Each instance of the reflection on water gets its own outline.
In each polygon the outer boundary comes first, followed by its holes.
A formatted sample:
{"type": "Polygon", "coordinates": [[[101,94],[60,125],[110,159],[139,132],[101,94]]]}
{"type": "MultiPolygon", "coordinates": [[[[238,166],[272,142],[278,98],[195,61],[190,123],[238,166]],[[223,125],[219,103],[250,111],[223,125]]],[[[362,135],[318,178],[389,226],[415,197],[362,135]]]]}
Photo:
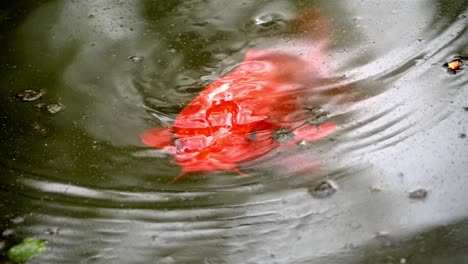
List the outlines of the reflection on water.
{"type": "Polygon", "coordinates": [[[106,1],[25,1],[21,4],[5,4],[0,14],[2,47],[1,132],[0,184],[1,244],[5,247],[22,237],[34,236],[48,241],[47,252],[34,263],[236,263],[424,263],[465,262],[466,257],[467,181],[467,74],[465,70],[450,75],[442,65],[458,55],[467,56],[467,1],[398,1],[378,2],[356,1],[337,2],[321,1],[106,1]],[[244,177],[227,171],[195,173],[172,184],[168,182],[181,172],[173,157],[158,149],[146,147],[139,139],[142,134],[152,128],[172,126],[178,115],[207,86],[236,69],[249,50],[305,50],[300,39],[308,30],[292,35],[289,29],[309,6],[319,9],[328,24],[328,48],[323,52],[327,65],[319,70],[327,73],[312,87],[322,92],[305,97],[312,115],[319,119],[324,114],[337,123],[337,130],[326,139],[276,149],[264,157],[245,164],[244,177]],[[28,89],[43,91],[41,100],[22,102],[14,95],[28,89]],[[415,190],[426,190],[426,196],[418,199],[409,198],[415,190]],[[64,107],[59,111],[47,111],[53,105],[64,107]]]}

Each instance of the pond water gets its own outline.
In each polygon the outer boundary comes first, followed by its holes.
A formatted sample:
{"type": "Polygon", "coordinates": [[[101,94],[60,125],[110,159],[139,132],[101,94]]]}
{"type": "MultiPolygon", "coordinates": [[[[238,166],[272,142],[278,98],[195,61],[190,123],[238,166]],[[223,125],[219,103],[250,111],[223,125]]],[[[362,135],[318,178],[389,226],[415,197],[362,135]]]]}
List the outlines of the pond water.
{"type": "Polygon", "coordinates": [[[468,0],[321,1],[275,0],[230,1],[226,0],[156,1],[145,0],[57,1],[26,0],[0,4],[1,31],[0,148],[0,249],[5,249],[25,237],[35,237],[47,241],[47,252],[30,263],[468,263],[468,72],[463,68],[454,74],[442,66],[457,56],[468,56],[468,0]],[[328,43],[320,52],[325,64],[315,68],[326,75],[310,75],[320,80],[309,88],[324,92],[311,98],[337,126],[336,131],[322,139],[275,149],[263,157],[238,165],[245,176],[228,170],[190,173],[171,183],[182,170],[172,154],[144,145],[140,136],[150,129],[171,126],[178,115],[205,87],[238,67],[249,50],[292,50],[300,46],[307,53],[301,41],[308,31],[290,33],[289,26],[300,20],[310,21],[317,30],[307,43],[311,47],[324,40],[328,43]],[[321,14],[312,19],[302,16],[312,9],[321,14]]]}

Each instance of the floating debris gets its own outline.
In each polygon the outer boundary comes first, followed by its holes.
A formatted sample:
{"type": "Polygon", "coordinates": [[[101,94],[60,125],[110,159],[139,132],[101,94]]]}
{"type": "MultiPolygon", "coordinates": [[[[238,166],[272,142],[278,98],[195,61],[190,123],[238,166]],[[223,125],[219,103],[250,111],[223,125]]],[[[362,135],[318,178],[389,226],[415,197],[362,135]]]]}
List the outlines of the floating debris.
{"type": "Polygon", "coordinates": [[[281,16],[281,15],[273,13],[271,14],[266,14],[259,17],[255,19],[255,25],[264,28],[270,28],[274,26],[283,20],[281,16]]]}
{"type": "Polygon", "coordinates": [[[132,62],[136,63],[140,63],[143,59],[143,57],[139,56],[129,56],[128,59],[132,62]]]}
{"type": "Polygon", "coordinates": [[[409,193],[409,198],[412,199],[418,200],[425,199],[427,197],[428,193],[428,191],[424,189],[418,189],[409,193]]]}
{"type": "Polygon", "coordinates": [[[46,232],[46,234],[54,236],[54,235],[58,235],[60,231],[60,229],[56,227],[52,228],[49,228],[44,231],[45,234],[46,232]]]}
{"type": "Polygon", "coordinates": [[[7,251],[7,255],[10,260],[16,263],[22,263],[27,261],[33,258],[41,255],[45,252],[46,248],[45,241],[40,240],[33,238],[25,238],[21,243],[12,247],[7,251]]]}
{"type": "Polygon", "coordinates": [[[24,216],[18,216],[9,220],[11,221],[11,222],[15,224],[20,224],[24,222],[25,218],[24,216]]]}
{"type": "Polygon", "coordinates": [[[37,89],[28,89],[17,93],[16,96],[18,98],[22,101],[25,102],[30,102],[38,100],[43,96],[43,92],[41,90],[37,89]]]}
{"type": "Polygon", "coordinates": [[[462,139],[467,137],[468,136],[464,133],[460,133],[459,135],[460,139],[461,137],[462,139]]]}
{"type": "Polygon", "coordinates": [[[379,192],[383,191],[383,188],[379,186],[375,185],[371,186],[370,185],[369,190],[372,192],[379,192]]]}
{"type": "Polygon", "coordinates": [[[13,236],[15,234],[15,230],[13,229],[7,229],[3,230],[3,231],[1,235],[4,237],[6,237],[13,236]]]}
{"type": "Polygon", "coordinates": [[[462,62],[462,61],[457,59],[452,61],[448,63],[447,62],[448,69],[454,71],[459,70],[461,68],[462,62]]]}
{"type": "Polygon", "coordinates": [[[297,145],[297,146],[301,148],[305,148],[308,144],[309,143],[305,140],[301,140],[295,144],[297,145]]]}
{"type": "Polygon", "coordinates": [[[457,56],[452,60],[443,64],[443,67],[446,67],[448,72],[451,73],[455,74],[459,71],[462,70],[465,63],[464,63],[463,59],[466,59],[466,57],[457,56]]]}
{"type": "Polygon", "coordinates": [[[390,236],[390,232],[385,230],[381,230],[377,232],[376,231],[375,237],[378,238],[389,238],[390,236]]]}
{"type": "Polygon", "coordinates": [[[59,112],[63,110],[63,105],[62,105],[59,103],[53,103],[55,104],[50,104],[46,106],[46,109],[49,113],[54,114],[59,112]]]}
{"type": "Polygon", "coordinates": [[[45,104],[43,103],[37,103],[39,104],[35,104],[34,106],[40,109],[40,108],[44,107],[45,104]]]}
{"type": "Polygon", "coordinates": [[[271,132],[271,135],[274,140],[278,143],[285,143],[290,142],[294,140],[294,135],[292,131],[285,128],[281,128],[271,132]]]}
{"type": "Polygon", "coordinates": [[[328,113],[321,108],[319,107],[314,107],[306,108],[308,107],[304,108],[309,111],[309,118],[308,123],[312,125],[319,125],[325,122],[329,119],[328,113]]]}
{"type": "Polygon", "coordinates": [[[330,181],[327,180],[319,182],[317,185],[309,189],[309,192],[313,197],[318,198],[325,198],[330,196],[336,192],[337,188],[336,184],[330,181]]]}

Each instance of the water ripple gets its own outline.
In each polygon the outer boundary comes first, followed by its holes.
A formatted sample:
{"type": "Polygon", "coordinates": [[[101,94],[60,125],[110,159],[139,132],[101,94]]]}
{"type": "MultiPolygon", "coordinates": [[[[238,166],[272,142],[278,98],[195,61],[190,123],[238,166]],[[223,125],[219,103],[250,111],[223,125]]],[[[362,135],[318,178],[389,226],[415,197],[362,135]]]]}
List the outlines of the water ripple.
{"type": "MultiPolygon", "coordinates": [[[[112,0],[100,3],[48,1],[6,34],[5,55],[10,61],[3,66],[6,93],[2,94],[1,129],[5,133],[0,164],[0,210],[6,210],[0,242],[33,235],[48,241],[46,254],[35,263],[326,263],[332,258],[338,263],[353,263],[374,252],[376,244],[413,235],[438,225],[466,219],[466,156],[466,105],[468,78],[465,70],[450,75],[441,65],[456,55],[467,55],[467,11],[455,2],[446,18],[440,1],[399,1],[380,3],[317,3],[330,25],[330,47],[326,52],[327,74],[313,82],[313,91],[304,98],[309,107],[319,106],[328,119],[338,123],[337,131],[323,140],[280,148],[243,166],[244,177],[230,172],[195,173],[170,184],[181,169],[166,152],[142,146],[140,135],[149,128],[170,126],[179,113],[207,85],[234,70],[249,49],[303,47],[287,30],[302,6],[292,1],[250,2],[214,1],[150,1],[121,5],[112,0]],[[36,105],[14,101],[14,89],[23,90],[33,84],[48,91],[36,105]],[[313,193],[322,182],[331,182],[336,189],[320,197],[313,193]],[[55,116],[45,111],[42,104],[58,103],[66,107],[55,116]],[[420,188],[428,191],[424,200],[410,200],[407,193],[420,188]],[[26,52],[25,58],[17,58],[19,50],[26,52]],[[128,56],[139,56],[138,62],[128,60],[128,56]]],[[[421,255],[405,251],[397,256],[421,255]]],[[[248,86],[254,90],[259,83],[248,86]]]]}

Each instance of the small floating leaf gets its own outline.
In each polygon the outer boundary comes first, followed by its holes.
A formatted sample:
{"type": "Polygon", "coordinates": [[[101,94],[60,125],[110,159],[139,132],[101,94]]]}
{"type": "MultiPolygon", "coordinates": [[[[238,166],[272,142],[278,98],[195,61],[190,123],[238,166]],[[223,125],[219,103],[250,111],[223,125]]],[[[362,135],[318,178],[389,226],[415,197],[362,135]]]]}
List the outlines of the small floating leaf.
{"type": "Polygon", "coordinates": [[[9,249],[7,253],[9,259],[14,262],[21,263],[29,260],[34,257],[42,255],[46,251],[45,241],[40,240],[33,238],[25,238],[21,243],[14,246],[9,249]]]}

